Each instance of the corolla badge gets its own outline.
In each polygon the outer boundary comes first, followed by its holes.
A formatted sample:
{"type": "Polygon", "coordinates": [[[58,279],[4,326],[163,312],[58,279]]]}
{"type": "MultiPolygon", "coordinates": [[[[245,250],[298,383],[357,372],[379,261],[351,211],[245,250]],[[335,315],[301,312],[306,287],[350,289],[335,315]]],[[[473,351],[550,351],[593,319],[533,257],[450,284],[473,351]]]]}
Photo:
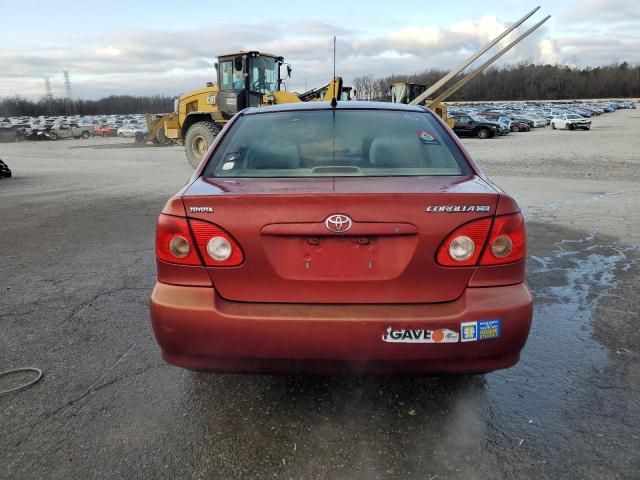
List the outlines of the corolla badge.
{"type": "Polygon", "coordinates": [[[340,214],[334,214],[325,219],[325,225],[328,230],[337,233],[342,233],[346,232],[352,228],[353,224],[351,218],[346,215],[340,214]]]}
{"type": "Polygon", "coordinates": [[[426,212],[431,213],[464,213],[468,212],[489,213],[490,211],[490,206],[486,205],[431,205],[426,207],[426,212]]]}

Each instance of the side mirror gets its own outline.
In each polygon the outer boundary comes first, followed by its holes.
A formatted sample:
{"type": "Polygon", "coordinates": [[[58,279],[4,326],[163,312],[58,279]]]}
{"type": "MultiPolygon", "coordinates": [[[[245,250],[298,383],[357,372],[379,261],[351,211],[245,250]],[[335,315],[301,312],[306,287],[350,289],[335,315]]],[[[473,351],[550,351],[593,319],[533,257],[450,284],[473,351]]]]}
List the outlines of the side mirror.
{"type": "Polygon", "coordinates": [[[291,77],[292,69],[290,65],[287,65],[287,76],[290,78],[291,77]]]}
{"type": "Polygon", "coordinates": [[[215,62],[214,65],[214,69],[215,67],[216,71],[219,69],[219,65],[218,62],[215,62]]]}

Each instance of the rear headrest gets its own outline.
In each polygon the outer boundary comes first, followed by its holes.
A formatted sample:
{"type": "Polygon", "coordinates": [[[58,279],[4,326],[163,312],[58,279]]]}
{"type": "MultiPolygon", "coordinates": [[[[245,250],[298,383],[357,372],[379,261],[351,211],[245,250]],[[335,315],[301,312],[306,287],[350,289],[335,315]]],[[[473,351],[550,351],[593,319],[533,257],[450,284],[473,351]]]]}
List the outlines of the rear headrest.
{"type": "Polygon", "coordinates": [[[373,140],[371,144],[369,158],[372,165],[383,167],[398,167],[413,168],[422,166],[424,155],[420,141],[417,137],[378,137],[373,140]]]}
{"type": "Polygon", "coordinates": [[[266,148],[260,147],[251,147],[249,153],[249,168],[258,169],[295,169],[300,167],[300,156],[297,147],[293,146],[270,146],[266,148]]]}

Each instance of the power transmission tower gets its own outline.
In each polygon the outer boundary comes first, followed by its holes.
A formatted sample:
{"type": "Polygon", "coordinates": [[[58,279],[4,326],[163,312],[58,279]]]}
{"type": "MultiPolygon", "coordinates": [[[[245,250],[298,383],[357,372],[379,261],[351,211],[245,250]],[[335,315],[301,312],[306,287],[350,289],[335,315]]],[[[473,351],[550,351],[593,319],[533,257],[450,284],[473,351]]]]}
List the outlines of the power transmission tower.
{"type": "Polygon", "coordinates": [[[52,115],[53,111],[53,97],[50,79],[50,77],[46,76],[48,77],[44,77],[45,85],[45,97],[47,104],[47,115],[52,115]]]}
{"type": "Polygon", "coordinates": [[[68,116],[74,113],[73,111],[72,98],[71,84],[69,70],[65,70],[63,71],[65,90],[66,94],[65,103],[65,112],[67,116],[68,116]]]}

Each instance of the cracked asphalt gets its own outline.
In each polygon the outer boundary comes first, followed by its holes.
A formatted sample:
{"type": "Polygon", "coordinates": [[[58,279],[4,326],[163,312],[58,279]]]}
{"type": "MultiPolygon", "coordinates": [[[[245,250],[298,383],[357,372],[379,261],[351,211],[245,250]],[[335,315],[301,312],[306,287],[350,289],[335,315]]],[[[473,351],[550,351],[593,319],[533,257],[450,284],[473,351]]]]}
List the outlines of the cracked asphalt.
{"type": "MultiPolygon", "coordinates": [[[[0,156],[13,170],[14,178],[0,181],[0,370],[32,365],[44,369],[44,379],[27,390],[0,396],[0,478],[5,479],[313,479],[640,479],[640,233],[638,169],[640,114],[626,110],[596,118],[591,132],[538,130],[485,141],[470,139],[464,142],[495,181],[517,198],[529,221],[528,279],[536,300],[533,328],[521,362],[512,369],[474,377],[311,377],[203,374],[185,371],[163,364],[149,326],[147,301],[154,279],[154,222],[164,203],[191,175],[181,147],[133,148],[117,138],[0,145],[0,156]]],[[[27,379],[27,375],[0,379],[0,391],[27,379]]]]}

